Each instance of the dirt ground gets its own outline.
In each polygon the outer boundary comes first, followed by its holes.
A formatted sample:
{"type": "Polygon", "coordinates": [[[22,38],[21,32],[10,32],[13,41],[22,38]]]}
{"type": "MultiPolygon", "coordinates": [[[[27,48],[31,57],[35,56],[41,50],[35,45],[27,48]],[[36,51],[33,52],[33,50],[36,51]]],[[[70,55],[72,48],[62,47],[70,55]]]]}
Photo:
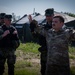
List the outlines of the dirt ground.
{"type": "MultiPolygon", "coordinates": [[[[24,63],[26,62],[30,62],[32,65],[31,69],[32,68],[36,68],[36,66],[38,70],[37,71],[39,72],[38,75],[40,75],[40,67],[41,66],[40,63],[40,54],[28,53],[26,53],[21,50],[17,50],[15,54],[16,54],[17,58],[16,59],[16,64],[14,65],[17,65],[17,63],[22,62],[24,62],[20,64],[22,65],[19,65],[20,68],[15,68],[18,69],[23,68],[21,67],[26,68],[26,65],[24,63]]],[[[75,59],[70,59],[70,66],[75,66],[75,59]]],[[[5,75],[7,75],[7,72],[8,68],[6,68],[6,70],[4,74],[5,75]]]]}
{"type": "MultiPolygon", "coordinates": [[[[23,53],[21,50],[17,50],[16,53],[17,55],[18,53],[17,60],[17,61],[21,60],[21,61],[25,60],[29,61],[33,63],[40,64],[40,53],[39,55],[31,53],[27,54],[23,53]]],[[[75,59],[70,59],[70,66],[75,66],[75,59]]]]}

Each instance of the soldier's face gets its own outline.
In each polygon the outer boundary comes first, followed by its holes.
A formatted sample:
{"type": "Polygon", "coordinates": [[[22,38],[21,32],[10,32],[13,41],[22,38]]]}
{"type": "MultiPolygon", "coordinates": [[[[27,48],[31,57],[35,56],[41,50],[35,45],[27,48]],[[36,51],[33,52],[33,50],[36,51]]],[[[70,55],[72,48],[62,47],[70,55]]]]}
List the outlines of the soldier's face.
{"type": "Polygon", "coordinates": [[[59,18],[53,18],[52,23],[52,28],[58,31],[59,30],[62,28],[63,24],[63,22],[60,22],[59,18]]]}
{"type": "Polygon", "coordinates": [[[52,21],[53,17],[53,15],[49,16],[46,16],[46,18],[47,22],[48,22],[52,21]]]}
{"type": "Polygon", "coordinates": [[[10,20],[6,18],[4,19],[5,25],[10,25],[11,24],[11,20],[10,20]]]}

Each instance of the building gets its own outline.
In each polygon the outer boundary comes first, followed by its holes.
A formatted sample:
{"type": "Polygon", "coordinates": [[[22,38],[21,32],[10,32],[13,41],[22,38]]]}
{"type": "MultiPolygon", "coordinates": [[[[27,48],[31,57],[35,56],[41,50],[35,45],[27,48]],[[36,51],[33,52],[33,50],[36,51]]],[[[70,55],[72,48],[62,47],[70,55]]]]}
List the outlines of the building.
{"type": "MultiPolygon", "coordinates": [[[[19,35],[20,40],[23,42],[28,42],[33,41],[33,39],[30,29],[29,25],[30,26],[29,24],[28,15],[24,15],[23,17],[16,21],[13,25],[17,28],[19,35]]],[[[65,14],[57,12],[54,12],[54,15],[59,15],[63,16],[65,20],[65,24],[66,26],[75,28],[75,18],[69,16],[65,14]]],[[[37,20],[39,24],[44,23],[46,20],[45,15],[37,14],[38,13],[34,14],[31,14],[32,18],[36,20],[36,22],[37,20]]]]}

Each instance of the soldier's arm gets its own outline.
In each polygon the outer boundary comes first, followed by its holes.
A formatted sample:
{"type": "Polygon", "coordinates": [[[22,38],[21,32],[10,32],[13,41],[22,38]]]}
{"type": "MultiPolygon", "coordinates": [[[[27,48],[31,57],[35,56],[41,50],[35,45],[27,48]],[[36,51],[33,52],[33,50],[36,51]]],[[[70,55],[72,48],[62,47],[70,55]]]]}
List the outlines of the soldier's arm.
{"type": "Polygon", "coordinates": [[[2,34],[0,35],[0,39],[4,38],[6,36],[10,33],[9,30],[7,30],[2,34]]]}
{"type": "Polygon", "coordinates": [[[45,36],[46,31],[44,29],[42,25],[38,25],[38,22],[36,20],[32,20],[32,18],[29,14],[29,19],[28,17],[30,24],[30,28],[32,33],[38,33],[44,36],[45,36]]]}
{"type": "Polygon", "coordinates": [[[19,40],[17,29],[13,26],[13,27],[14,32],[13,30],[14,40],[19,40]]]}
{"type": "Polygon", "coordinates": [[[13,34],[14,35],[13,38],[14,48],[18,48],[20,44],[20,42],[17,30],[14,26],[13,29],[14,29],[13,34]]]}
{"type": "Polygon", "coordinates": [[[73,29],[69,29],[68,33],[70,33],[66,36],[70,38],[68,39],[72,41],[75,40],[75,30],[73,29]]]}
{"type": "Polygon", "coordinates": [[[32,33],[36,31],[35,30],[37,22],[36,20],[32,20],[32,22],[30,22],[30,28],[32,33]]]}
{"type": "Polygon", "coordinates": [[[71,35],[72,39],[73,40],[75,41],[75,30],[72,31],[72,37],[71,35]]]}
{"type": "Polygon", "coordinates": [[[35,29],[35,31],[44,36],[46,36],[47,31],[41,26],[39,24],[35,29]]]}

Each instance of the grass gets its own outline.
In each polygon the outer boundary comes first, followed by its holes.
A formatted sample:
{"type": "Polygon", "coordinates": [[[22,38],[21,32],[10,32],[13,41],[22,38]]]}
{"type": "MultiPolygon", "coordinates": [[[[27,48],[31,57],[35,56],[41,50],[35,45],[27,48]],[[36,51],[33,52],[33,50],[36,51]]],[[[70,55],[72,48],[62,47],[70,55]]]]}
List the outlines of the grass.
{"type": "Polygon", "coordinates": [[[74,75],[75,75],[75,66],[72,66],[71,69],[71,74],[74,75]]]}
{"type": "Polygon", "coordinates": [[[38,68],[39,64],[38,64],[35,66],[36,65],[28,61],[21,61],[23,62],[20,61],[15,64],[16,65],[15,70],[15,75],[38,75],[39,71],[39,66],[38,68]]]}
{"type": "Polygon", "coordinates": [[[23,44],[21,43],[18,49],[19,50],[20,50],[24,51],[28,53],[28,52],[37,53],[38,53],[38,48],[41,46],[36,43],[29,43],[23,44]]]}
{"type": "Polygon", "coordinates": [[[75,59],[75,47],[69,47],[69,53],[70,59],[75,59]]]}
{"type": "MultiPolygon", "coordinates": [[[[17,60],[16,60],[16,64],[15,64],[15,75],[40,75],[40,61],[37,61],[40,60],[40,53],[38,52],[38,49],[40,47],[37,43],[33,43],[31,42],[31,43],[25,43],[25,44],[22,44],[22,42],[19,47],[19,48],[17,48],[17,50],[16,50],[17,60]],[[34,59],[33,61],[32,59],[34,59]],[[39,59],[37,60],[37,59],[39,59]]],[[[70,58],[72,61],[73,64],[75,62],[75,47],[69,47],[69,56],[70,56],[70,58]],[[74,61],[74,62],[73,61],[74,61]]],[[[73,65],[71,66],[71,75],[75,75],[75,65],[73,65]]],[[[7,68],[7,64],[5,65],[6,66],[4,75],[9,75],[7,73],[8,68],[7,68]]]]}
{"type": "Polygon", "coordinates": [[[32,69],[28,68],[26,69],[21,69],[16,71],[15,74],[16,75],[38,75],[38,72],[34,70],[36,69],[32,69]],[[35,71],[35,72],[34,73],[34,71],[35,71]]]}

